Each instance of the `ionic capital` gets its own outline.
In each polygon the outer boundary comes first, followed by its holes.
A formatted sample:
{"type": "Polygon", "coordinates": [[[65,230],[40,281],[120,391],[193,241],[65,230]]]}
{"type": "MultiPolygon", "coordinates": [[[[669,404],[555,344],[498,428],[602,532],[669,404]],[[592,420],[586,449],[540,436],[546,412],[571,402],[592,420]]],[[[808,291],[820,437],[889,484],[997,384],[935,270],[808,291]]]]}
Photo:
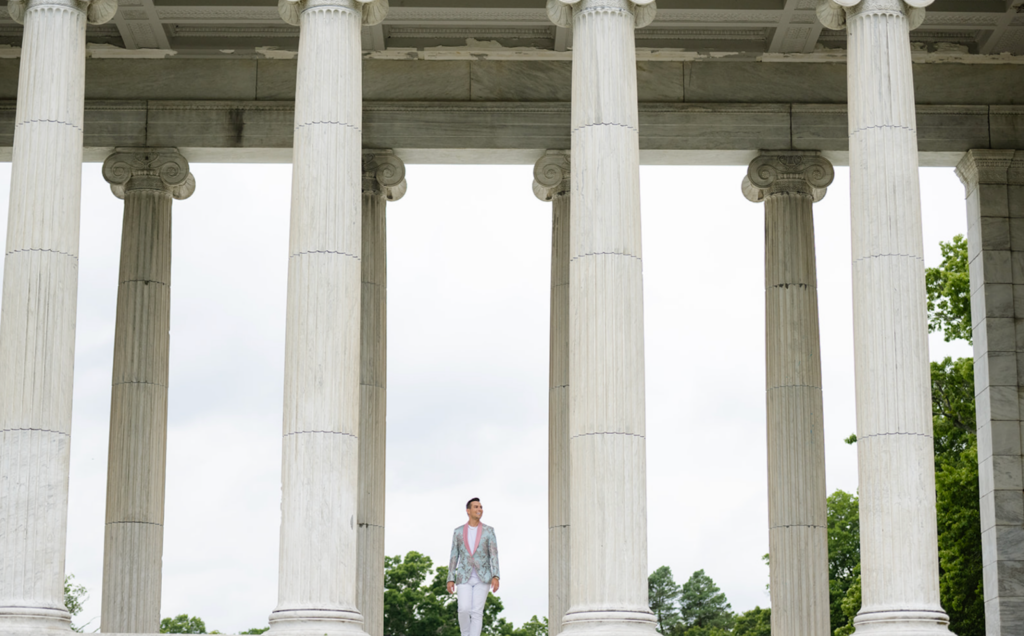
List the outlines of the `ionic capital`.
{"type": "Polygon", "coordinates": [[[819,19],[826,28],[837,30],[844,29],[848,17],[861,14],[879,13],[898,14],[905,15],[908,21],[910,30],[914,30],[923,23],[925,16],[925,8],[934,2],[934,0],[822,0],[816,10],[819,19]]]}
{"type": "Polygon", "coordinates": [[[117,148],[105,161],[102,168],[102,174],[111,186],[111,192],[120,199],[124,199],[127,192],[142,190],[154,190],[166,192],[178,200],[187,199],[195,190],[195,180],[189,169],[188,161],[174,148],[117,148]]]}
{"type": "Polygon", "coordinates": [[[834,169],[830,162],[815,151],[769,151],[755,158],[748,167],[748,174],[743,179],[742,190],[745,197],[752,202],[759,203],[771,195],[787,193],[808,194],[816,202],[823,198],[834,177],[834,169]]]}
{"type": "Polygon", "coordinates": [[[278,6],[279,14],[283,21],[294,26],[300,26],[300,15],[306,8],[313,6],[338,5],[336,6],[360,10],[362,14],[362,25],[371,26],[381,23],[386,17],[389,7],[389,0],[278,0],[278,6]]]}
{"type": "Polygon", "coordinates": [[[542,201],[551,201],[555,196],[568,194],[570,187],[571,166],[569,150],[549,150],[535,163],[533,187],[534,194],[542,201]]]}
{"type": "MultiPolygon", "coordinates": [[[[117,0],[46,0],[45,4],[64,6],[84,12],[88,23],[97,25],[105,23],[114,17],[117,11],[117,0]]],[[[30,0],[8,0],[8,13],[12,19],[20,24],[24,24],[24,18],[26,11],[30,8],[30,4],[35,4],[30,0]]]]}
{"type": "Polygon", "coordinates": [[[362,157],[362,189],[364,193],[372,193],[381,195],[386,197],[388,201],[397,201],[403,197],[407,189],[407,183],[405,179],[406,170],[404,162],[391,150],[364,150],[362,157]]]}
{"type": "MultiPolygon", "coordinates": [[[[647,26],[654,20],[657,8],[655,0],[601,0],[599,4],[602,9],[616,9],[627,10],[633,13],[636,28],[642,28],[647,26]]],[[[550,20],[559,27],[571,28],[574,11],[585,10],[598,3],[593,0],[547,0],[547,12],[550,20]]]]}

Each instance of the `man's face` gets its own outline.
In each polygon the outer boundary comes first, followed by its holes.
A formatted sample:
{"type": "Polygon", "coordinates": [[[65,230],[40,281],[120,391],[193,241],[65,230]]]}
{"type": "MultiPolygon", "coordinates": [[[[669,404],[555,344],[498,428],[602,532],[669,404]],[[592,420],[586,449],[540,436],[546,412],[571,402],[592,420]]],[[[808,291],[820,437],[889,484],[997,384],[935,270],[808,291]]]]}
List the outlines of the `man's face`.
{"type": "Polygon", "coordinates": [[[481,519],[483,512],[482,504],[478,501],[473,501],[467,511],[467,513],[470,519],[479,521],[481,519]]]}

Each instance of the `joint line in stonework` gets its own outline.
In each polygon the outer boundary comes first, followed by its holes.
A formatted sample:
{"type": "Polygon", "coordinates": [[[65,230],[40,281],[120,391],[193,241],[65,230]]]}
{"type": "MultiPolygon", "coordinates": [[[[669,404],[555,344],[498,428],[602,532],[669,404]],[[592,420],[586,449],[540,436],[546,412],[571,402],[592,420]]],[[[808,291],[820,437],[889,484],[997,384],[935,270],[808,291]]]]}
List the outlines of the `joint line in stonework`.
{"type": "Polygon", "coordinates": [[[384,527],[383,525],[379,524],[374,524],[361,522],[357,525],[360,527],[368,527],[379,528],[383,529],[384,527]]]}
{"type": "Polygon", "coordinates": [[[358,132],[362,133],[361,128],[355,126],[347,123],[335,121],[312,121],[294,126],[296,131],[304,127],[318,125],[336,125],[350,128],[358,132]]]}
{"type": "Polygon", "coordinates": [[[565,528],[569,528],[571,524],[563,524],[561,525],[557,525],[549,526],[549,529],[565,528]]]}
{"type": "Polygon", "coordinates": [[[593,256],[605,256],[603,255],[621,256],[631,258],[638,260],[642,260],[641,257],[621,252],[595,252],[591,253],[586,253],[571,257],[570,262],[580,259],[593,256]]]}
{"type": "Polygon", "coordinates": [[[768,286],[769,289],[776,289],[794,287],[803,288],[813,288],[813,286],[806,283],[780,283],[768,286]]]}
{"type": "Polygon", "coordinates": [[[567,388],[570,386],[567,384],[562,384],[554,386],[548,388],[551,389],[556,389],[563,388],[567,388]]]}
{"type": "Polygon", "coordinates": [[[797,528],[802,527],[811,528],[826,529],[826,526],[819,525],[813,524],[790,524],[786,525],[782,525],[770,526],[770,529],[791,528],[797,528]]]}
{"type": "Polygon", "coordinates": [[[151,283],[158,285],[168,286],[168,284],[160,281],[143,279],[128,279],[120,282],[120,284],[133,283],[143,283],[147,285],[151,283]]]}
{"type": "Polygon", "coordinates": [[[361,387],[366,387],[375,388],[383,390],[386,390],[386,386],[381,386],[383,385],[362,382],[360,384],[361,387]]]}
{"type": "Polygon", "coordinates": [[[70,257],[76,260],[78,259],[78,256],[70,253],[47,249],[35,248],[29,248],[25,249],[12,250],[6,253],[6,255],[10,255],[18,253],[27,252],[45,252],[52,253],[58,255],[70,257]]]}
{"type": "Polygon", "coordinates": [[[12,428],[0,429],[0,434],[8,432],[19,431],[32,431],[48,433],[60,435],[69,436],[69,433],[50,429],[46,429],[26,427],[20,427],[16,428],[12,428]]]}
{"type": "Polygon", "coordinates": [[[874,437],[891,436],[918,436],[933,440],[933,436],[925,433],[899,432],[884,432],[882,433],[876,433],[862,436],[858,435],[857,437],[858,441],[874,437]]]}
{"type": "Polygon", "coordinates": [[[778,389],[787,388],[804,388],[821,389],[821,387],[816,385],[798,384],[788,384],[786,385],[780,385],[768,388],[769,391],[778,389]]]}
{"type": "Polygon", "coordinates": [[[861,257],[853,260],[853,263],[855,263],[868,259],[888,257],[892,257],[907,258],[923,261],[923,257],[909,254],[875,254],[861,257]]]}
{"type": "Polygon", "coordinates": [[[337,431],[317,430],[309,430],[307,431],[297,431],[289,433],[285,433],[282,437],[286,437],[294,435],[307,434],[317,433],[322,434],[327,434],[347,436],[357,440],[359,436],[349,433],[341,432],[337,431]]]}
{"type": "Polygon", "coordinates": [[[129,524],[152,525],[160,527],[164,525],[160,523],[151,522],[137,521],[115,521],[113,522],[109,522],[105,525],[124,524],[129,524]]]}
{"type": "Polygon", "coordinates": [[[302,256],[314,254],[329,254],[345,256],[353,258],[358,261],[362,260],[360,256],[338,251],[324,250],[310,250],[308,251],[298,252],[291,255],[290,257],[302,256]]]}
{"type": "Polygon", "coordinates": [[[130,385],[135,384],[148,385],[155,386],[167,389],[169,385],[152,382],[140,381],[125,381],[123,382],[116,382],[111,385],[114,387],[124,385],[130,385]]]}
{"type": "Polygon", "coordinates": [[[31,120],[27,120],[20,122],[16,124],[15,129],[25,124],[38,123],[50,123],[59,124],[71,127],[77,130],[82,131],[81,127],[75,124],[58,120],[38,119],[31,120]]]}
{"type": "Polygon", "coordinates": [[[580,130],[587,128],[598,126],[610,126],[617,127],[626,128],[633,131],[638,133],[638,131],[635,127],[625,124],[609,123],[603,122],[599,122],[601,123],[596,123],[584,125],[572,130],[571,132],[574,133],[580,130]]]}
{"type": "Polygon", "coordinates": [[[916,129],[904,126],[888,124],[884,124],[882,125],[866,126],[850,132],[850,137],[851,137],[860,132],[875,129],[901,129],[909,132],[916,133],[916,129]]]}
{"type": "Polygon", "coordinates": [[[580,437],[600,435],[616,435],[637,437],[642,439],[646,437],[640,434],[621,432],[594,432],[590,433],[586,433],[574,435],[571,436],[571,439],[575,439],[580,437]]]}

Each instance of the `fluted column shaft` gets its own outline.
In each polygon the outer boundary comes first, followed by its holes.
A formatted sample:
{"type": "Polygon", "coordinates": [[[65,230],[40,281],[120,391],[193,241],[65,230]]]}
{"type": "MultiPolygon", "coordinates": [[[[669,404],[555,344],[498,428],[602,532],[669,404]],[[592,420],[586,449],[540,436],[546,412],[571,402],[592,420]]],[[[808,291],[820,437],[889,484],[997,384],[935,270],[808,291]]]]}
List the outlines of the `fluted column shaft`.
{"type": "Polygon", "coordinates": [[[772,633],[776,636],[827,636],[830,632],[828,550],[826,518],[826,486],[816,268],[812,203],[834,177],[831,165],[814,152],[765,153],[751,164],[744,190],[756,184],[756,199],[765,203],[766,394],[768,466],[770,579],[772,633]]]}
{"type": "Polygon", "coordinates": [[[363,153],[362,214],[361,309],[359,456],[358,544],[357,562],[358,578],[358,608],[364,619],[363,630],[370,636],[383,636],[385,504],[387,315],[387,285],[386,216],[387,201],[399,198],[405,192],[404,165],[389,151],[367,151],[363,153]]]}
{"type": "Polygon", "coordinates": [[[563,632],[609,631],[652,634],[656,623],[648,606],[647,583],[646,472],[643,308],[639,184],[638,114],[634,33],[637,6],[624,0],[583,0],[573,6],[572,157],[569,288],[570,484],[570,522],[571,564],[570,607],[563,620],[563,632]]]}
{"type": "Polygon", "coordinates": [[[68,630],[70,618],[63,604],[63,596],[76,315],[84,105],[86,3],[69,0],[34,0],[8,3],[10,16],[24,24],[16,113],[0,331],[0,629],[68,630]]]}
{"type": "Polygon", "coordinates": [[[910,18],[923,18],[901,0],[864,0],[845,10],[848,39],[848,69],[854,329],[863,603],[856,622],[858,633],[948,633],[948,619],[939,604],[939,590],[929,356],[914,94],[909,40],[910,18]]]}
{"type": "Polygon", "coordinates": [[[282,477],[282,510],[278,605],[270,617],[271,631],[361,632],[362,617],[357,608],[357,534],[360,378],[361,178],[361,4],[353,0],[312,0],[296,4],[281,2],[281,16],[300,24],[297,78],[286,326],[282,477]]]}
{"type": "Polygon", "coordinates": [[[552,202],[552,225],[549,354],[549,559],[549,635],[556,636],[562,631],[562,619],[569,607],[571,574],[570,561],[570,532],[571,524],[570,488],[569,373],[570,347],[569,343],[570,219],[571,210],[569,153],[564,151],[548,151],[535,165],[534,193],[542,200],[552,202]]]}
{"type": "Polygon", "coordinates": [[[169,365],[172,198],[187,198],[195,187],[186,162],[174,149],[119,149],[104,163],[104,173],[116,195],[124,199],[124,209],[114,345],[101,620],[101,631],[109,633],[155,633],[159,631],[161,593],[169,365]]]}

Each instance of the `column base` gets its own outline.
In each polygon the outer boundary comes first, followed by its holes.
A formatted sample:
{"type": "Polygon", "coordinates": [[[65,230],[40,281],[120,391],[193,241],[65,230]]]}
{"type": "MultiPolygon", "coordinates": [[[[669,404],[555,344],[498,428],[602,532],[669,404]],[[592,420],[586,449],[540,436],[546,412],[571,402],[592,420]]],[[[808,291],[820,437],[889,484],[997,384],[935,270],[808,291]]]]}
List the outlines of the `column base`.
{"type": "Polygon", "coordinates": [[[892,610],[888,611],[868,612],[858,614],[854,620],[855,630],[853,636],[953,636],[948,626],[949,622],[948,616],[943,611],[911,610],[892,610]]]}
{"type": "Polygon", "coordinates": [[[363,617],[359,612],[348,610],[293,609],[291,610],[276,610],[269,616],[270,634],[313,634],[320,636],[331,634],[350,636],[367,636],[363,629],[363,617]]]}
{"type": "Polygon", "coordinates": [[[0,606],[0,635],[11,633],[42,632],[71,632],[71,615],[63,608],[11,606],[0,606]]]}
{"type": "Polygon", "coordinates": [[[655,616],[650,612],[627,610],[603,610],[575,612],[571,610],[562,619],[562,635],[567,636],[657,636],[657,622],[655,616]]]}

